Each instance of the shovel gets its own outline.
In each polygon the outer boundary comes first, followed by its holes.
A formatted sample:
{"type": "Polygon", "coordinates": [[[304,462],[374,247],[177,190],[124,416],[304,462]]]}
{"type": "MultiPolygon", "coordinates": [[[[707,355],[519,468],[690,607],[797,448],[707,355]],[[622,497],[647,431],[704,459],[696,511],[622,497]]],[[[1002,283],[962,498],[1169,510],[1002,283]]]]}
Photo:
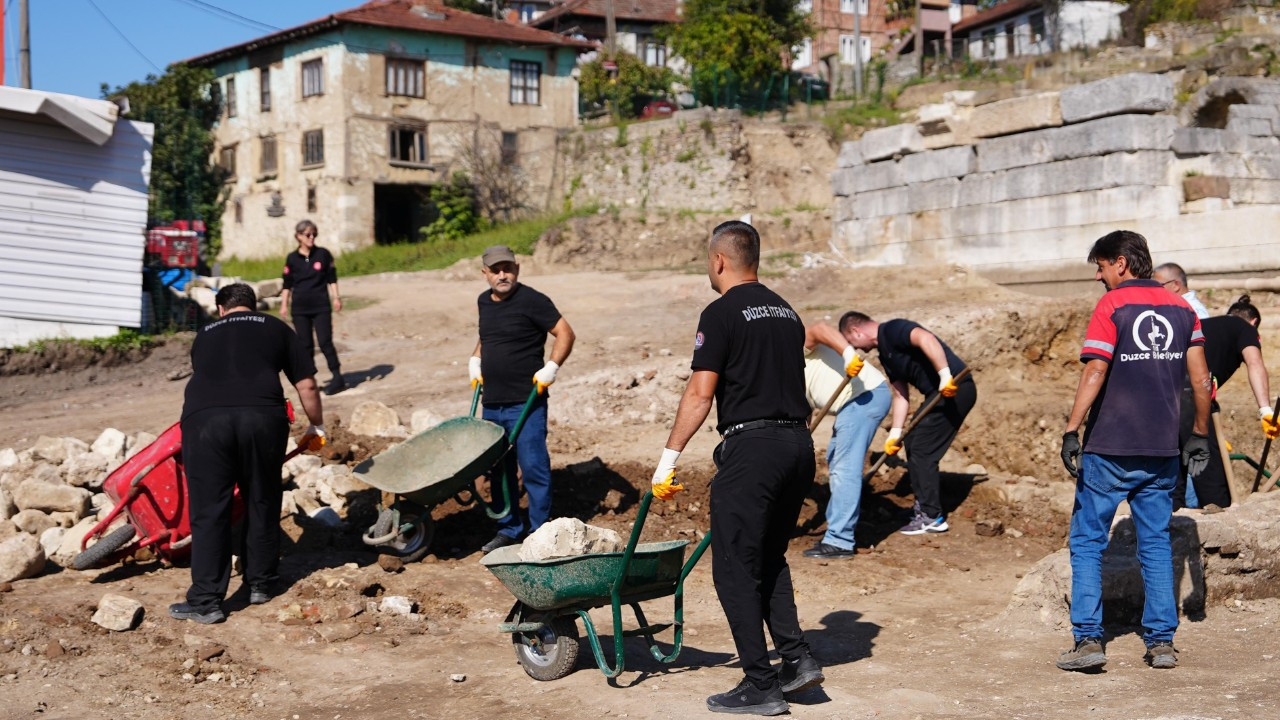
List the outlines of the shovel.
{"type": "MultiPolygon", "coordinates": [[[[1269,438],[1265,441],[1261,457],[1258,464],[1258,469],[1253,483],[1251,492],[1257,492],[1259,488],[1261,480],[1263,476],[1263,470],[1266,466],[1270,448],[1273,441],[1269,438]]],[[[1280,397],[1277,397],[1276,403],[1272,408],[1280,406],[1280,397]]]]}
{"type": "MultiPolygon", "coordinates": [[[[918,424],[944,397],[938,392],[932,395],[915,413],[904,429],[901,440],[905,440],[906,437],[918,424]]],[[[883,452],[879,458],[863,476],[863,482],[869,481],[890,455],[883,452]]],[[[954,380],[958,383],[970,375],[970,368],[966,367],[954,376],[954,380]]]]}

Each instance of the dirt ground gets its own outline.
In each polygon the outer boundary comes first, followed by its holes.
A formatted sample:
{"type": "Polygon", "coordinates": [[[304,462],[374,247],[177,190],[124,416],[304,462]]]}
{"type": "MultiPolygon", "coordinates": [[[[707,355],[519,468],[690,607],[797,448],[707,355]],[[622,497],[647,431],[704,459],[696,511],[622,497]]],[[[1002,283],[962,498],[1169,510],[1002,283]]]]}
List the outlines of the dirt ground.
{"type": "MultiPolygon", "coordinates": [[[[979,489],[1004,482],[1066,483],[1057,455],[1059,434],[1079,372],[1075,359],[1097,288],[1070,298],[1038,298],[1002,289],[956,267],[891,272],[821,268],[772,271],[767,279],[809,322],[857,308],[880,318],[908,316],[935,330],[973,365],[980,392],[978,406],[943,465],[951,532],[923,538],[897,536],[898,512],[913,501],[900,467],[881,471],[865,496],[857,558],[817,562],[799,554],[819,538],[826,490],[822,468],[790,553],[802,622],[828,677],[826,685],[795,700],[792,715],[809,718],[1279,718],[1280,600],[1236,601],[1184,622],[1178,636],[1183,666],[1165,674],[1147,669],[1134,627],[1115,623],[1106,673],[1064,674],[1052,662],[1069,643],[1068,633],[1039,625],[1009,626],[999,620],[1017,580],[1034,562],[1063,545],[1067,519],[1060,507],[1035,503],[1003,505],[979,489]],[[1006,534],[989,537],[976,532],[980,520],[1001,520],[1006,534]]],[[[449,503],[438,508],[434,554],[400,572],[386,571],[360,543],[361,512],[340,529],[289,519],[283,571],[290,588],[266,606],[247,606],[243,593],[231,597],[228,622],[212,627],[174,621],[164,611],[188,583],[188,571],[143,561],[85,573],[62,571],[15,583],[0,599],[0,716],[18,718],[488,718],[497,716],[669,718],[703,714],[705,696],[730,688],[740,677],[726,624],[711,586],[709,556],[693,571],[686,588],[686,648],[671,666],[654,662],[638,639],[629,640],[625,672],[614,682],[599,674],[584,642],[576,673],[556,682],[534,682],[516,665],[509,638],[496,631],[513,598],[479,563],[478,547],[494,530],[482,512],[449,503]],[[88,622],[98,598],[110,591],[139,599],[148,613],[137,630],[112,634],[88,622]],[[366,605],[385,595],[407,595],[418,605],[415,618],[370,611],[366,605]]],[[[550,439],[555,477],[554,512],[626,531],[669,429],[685,378],[698,313],[714,296],[699,272],[552,272],[528,264],[522,279],[552,297],[578,334],[577,346],[552,390],[550,439]]],[[[405,423],[420,408],[448,418],[468,410],[466,360],[475,343],[475,298],[484,286],[477,267],[343,279],[344,294],[362,306],[337,318],[338,348],[352,389],[324,402],[329,425],[338,425],[362,400],[375,399],[395,408],[405,423]]],[[[40,435],[75,436],[91,442],[104,427],[157,433],[176,420],[181,406],[189,340],[179,336],[140,359],[0,378],[0,447],[28,448],[40,435]]],[[[650,514],[645,538],[697,540],[707,528],[709,457],[718,437],[709,427],[692,441],[680,465],[690,493],[650,514]]],[[[1223,391],[1224,425],[1238,447],[1256,457],[1260,448],[1247,382],[1241,374],[1223,391]]],[[[383,444],[345,435],[333,461],[352,461],[383,444]]],[[[645,604],[652,620],[670,617],[670,599],[645,604]]],[[[1276,300],[1260,299],[1264,317],[1275,317],[1276,300]]],[[[830,420],[815,433],[821,449],[830,437],[830,420]]],[[[595,611],[596,624],[611,636],[607,612],[595,611]]]]}

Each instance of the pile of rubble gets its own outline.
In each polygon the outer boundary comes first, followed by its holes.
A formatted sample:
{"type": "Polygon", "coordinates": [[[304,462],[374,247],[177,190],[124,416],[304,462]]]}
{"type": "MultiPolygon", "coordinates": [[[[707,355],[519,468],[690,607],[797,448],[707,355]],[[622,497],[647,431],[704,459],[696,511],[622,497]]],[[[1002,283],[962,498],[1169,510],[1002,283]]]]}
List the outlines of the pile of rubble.
{"type": "MultiPolygon", "coordinates": [[[[239,277],[209,276],[196,276],[187,286],[185,290],[179,293],[199,305],[203,311],[212,317],[217,317],[217,309],[215,300],[217,291],[226,286],[244,281],[239,277]]],[[[249,283],[253,287],[258,301],[258,309],[262,311],[277,310],[281,304],[281,294],[284,282],[278,278],[249,283]]]]}

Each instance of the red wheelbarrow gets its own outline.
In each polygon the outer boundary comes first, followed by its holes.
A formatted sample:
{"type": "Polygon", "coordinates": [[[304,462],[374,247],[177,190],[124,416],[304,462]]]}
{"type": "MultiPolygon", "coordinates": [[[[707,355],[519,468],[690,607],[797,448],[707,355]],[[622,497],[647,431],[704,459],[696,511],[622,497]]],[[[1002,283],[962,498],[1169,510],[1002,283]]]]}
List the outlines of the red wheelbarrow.
{"type": "MultiPolygon", "coordinates": [[[[181,428],[178,422],[163,432],[155,441],[110,473],[103,484],[103,492],[114,501],[114,508],[82,539],[81,552],[72,561],[76,570],[86,570],[110,560],[114,562],[141,549],[150,548],[162,562],[171,563],[189,554],[191,539],[186,476],[181,456],[181,428]],[[129,521],[107,532],[123,512],[129,521]]],[[[243,503],[237,486],[233,491],[232,522],[238,522],[243,513],[243,503]]],[[[286,462],[304,450],[300,446],[285,457],[286,462]]]]}

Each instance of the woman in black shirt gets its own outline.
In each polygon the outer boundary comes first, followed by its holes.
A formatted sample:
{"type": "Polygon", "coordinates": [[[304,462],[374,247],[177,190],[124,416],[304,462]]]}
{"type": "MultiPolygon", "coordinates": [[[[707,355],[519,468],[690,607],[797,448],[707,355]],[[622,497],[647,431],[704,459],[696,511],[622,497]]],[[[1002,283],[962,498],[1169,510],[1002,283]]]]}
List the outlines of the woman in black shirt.
{"type": "Polygon", "coordinates": [[[333,256],[328,250],[315,244],[317,225],[308,219],[298,223],[294,232],[299,247],[287,257],[283,272],[281,316],[290,318],[309,358],[314,354],[313,332],[331,372],[331,379],[325,390],[326,394],[333,395],[347,388],[340,370],[340,362],[332,340],[332,313],[341,311],[342,307],[333,256]]]}

